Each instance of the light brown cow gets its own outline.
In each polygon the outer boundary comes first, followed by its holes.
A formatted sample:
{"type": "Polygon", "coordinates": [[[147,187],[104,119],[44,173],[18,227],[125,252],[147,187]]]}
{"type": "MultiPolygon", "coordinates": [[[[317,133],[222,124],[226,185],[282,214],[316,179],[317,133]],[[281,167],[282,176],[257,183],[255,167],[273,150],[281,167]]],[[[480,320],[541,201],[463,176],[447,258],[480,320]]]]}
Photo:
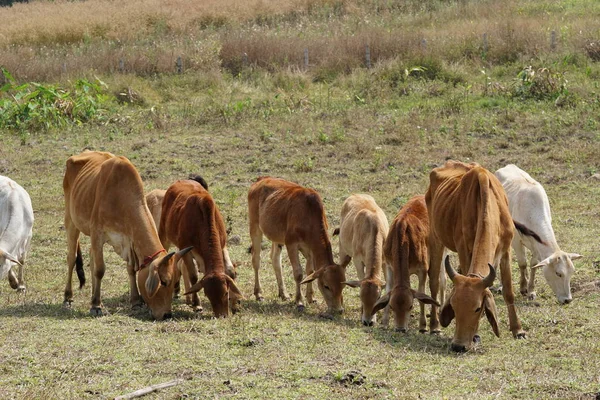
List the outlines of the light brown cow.
{"type": "Polygon", "coordinates": [[[175,264],[189,249],[167,254],[160,241],[143,193],[142,181],[135,167],[124,157],[117,157],[110,153],[85,151],[79,155],[73,156],[67,160],[63,186],[65,198],[65,226],[67,234],[68,254],[67,253],[68,273],[64,296],[64,304],[69,307],[73,299],[72,284],[72,274],[76,261],[78,265],[78,276],[83,286],[84,280],[79,242],[80,233],[90,236],[91,244],[92,296],[90,314],[97,316],[102,315],[101,290],[101,281],[105,272],[105,265],[103,255],[103,245],[108,242],[127,264],[130,284],[130,300],[133,307],[140,306],[143,298],[155,319],[162,319],[171,315],[171,302],[174,284],[180,277],[175,264]],[[139,267],[136,281],[136,271],[139,267]]]}
{"type": "Polygon", "coordinates": [[[311,282],[316,279],[320,290],[327,304],[329,314],[343,311],[343,302],[342,291],[344,286],[346,261],[344,265],[336,264],[333,259],[332,248],[327,232],[328,227],[322,200],[316,191],[282,179],[269,177],[261,177],[251,187],[248,194],[249,220],[249,227],[252,244],[252,261],[255,273],[255,286],[254,293],[257,300],[262,300],[262,292],[259,280],[261,242],[263,234],[272,242],[271,256],[281,299],[288,299],[282,277],[281,264],[281,245],[285,245],[292,265],[296,287],[295,303],[300,311],[304,309],[303,298],[300,285],[308,282],[306,297],[309,303],[313,301],[313,291],[311,282]],[[300,251],[307,260],[306,269],[307,277],[303,279],[303,272],[299,257],[300,251]]]}
{"type": "MultiPolygon", "coordinates": [[[[414,196],[399,211],[391,225],[384,247],[384,253],[387,269],[386,273],[387,277],[386,293],[376,304],[373,312],[385,307],[382,325],[388,326],[390,307],[394,314],[395,330],[406,333],[414,298],[420,302],[420,311],[419,328],[420,332],[426,332],[425,304],[430,304],[439,307],[439,303],[431,297],[425,294],[425,284],[429,270],[429,257],[427,244],[429,235],[429,220],[424,196],[414,196]],[[419,279],[418,292],[410,287],[410,277],[414,273],[419,279]]],[[[437,275],[430,278],[430,289],[432,293],[437,293],[437,284],[439,277],[439,267],[436,271],[437,275]]]]}
{"type": "Polygon", "coordinates": [[[372,196],[364,194],[353,194],[345,200],[342,206],[339,233],[339,248],[340,260],[350,261],[346,257],[353,258],[359,280],[343,282],[348,286],[360,289],[360,295],[362,306],[361,320],[364,326],[372,326],[374,322],[373,308],[380,296],[381,288],[384,284],[382,280],[383,246],[389,227],[386,215],[376,203],[372,196]]]}
{"type": "MultiPolygon", "coordinates": [[[[166,190],[159,189],[155,189],[146,194],[148,206],[158,230],[160,230],[160,220],[162,212],[162,204],[166,190]]],[[[223,254],[226,272],[231,278],[235,280],[237,275],[236,270],[236,265],[232,262],[228,252],[227,245],[223,249],[223,254]]],[[[194,308],[195,311],[202,311],[202,309],[198,295],[195,293],[186,296],[186,303],[194,308]]],[[[183,275],[185,280],[189,280],[188,271],[182,259],[178,264],[178,268],[183,275]]],[[[180,289],[179,286],[179,282],[177,282],[174,291],[174,297],[178,298],[180,289]]],[[[206,183],[203,179],[198,179],[197,181],[202,184],[204,188],[208,190],[206,183]]],[[[204,265],[200,265],[200,273],[204,274],[204,265]]]]}
{"type": "MultiPolygon", "coordinates": [[[[163,200],[159,234],[162,243],[168,248],[171,243],[180,248],[194,247],[192,251],[183,257],[189,279],[184,279],[186,290],[186,295],[197,292],[203,288],[212,305],[213,312],[216,317],[225,317],[229,316],[230,302],[234,309],[237,301],[243,297],[232,278],[226,274],[223,253],[226,241],[225,224],[217,206],[209,192],[199,183],[193,180],[178,180],[167,189],[163,200]],[[204,276],[199,280],[194,260],[200,271],[204,271],[204,276]]],[[[199,308],[199,300],[197,294],[193,299],[192,307],[199,308]]]]}
{"type": "MultiPolygon", "coordinates": [[[[510,246],[514,233],[513,222],[509,213],[506,195],[500,183],[494,175],[476,163],[467,164],[455,161],[448,161],[444,166],[433,169],[430,175],[430,184],[426,196],[431,227],[430,254],[430,269],[440,265],[445,247],[458,253],[460,275],[455,272],[446,257],[446,270],[454,286],[449,298],[442,308],[440,318],[442,326],[446,326],[456,317],[456,327],[451,347],[455,351],[467,351],[472,345],[473,341],[478,341],[477,332],[480,318],[484,311],[497,337],[499,335],[495,302],[489,289],[495,278],[496,273],[493,265],[500,263],[504,299],[508,309],[510,329],[516,339],[525,337],[515,306],[510,269],[510,246]]],[[[437,318],[435,310],[432,310],[432,317],[437,318]]]]}

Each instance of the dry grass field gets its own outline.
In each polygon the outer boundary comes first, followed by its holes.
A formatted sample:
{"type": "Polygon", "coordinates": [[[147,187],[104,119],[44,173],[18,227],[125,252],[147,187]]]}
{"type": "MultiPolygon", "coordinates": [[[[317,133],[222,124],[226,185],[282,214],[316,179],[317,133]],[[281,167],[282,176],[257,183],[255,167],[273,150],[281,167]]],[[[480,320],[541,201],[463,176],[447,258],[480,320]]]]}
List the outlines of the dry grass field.
{"type": "MultiPolygon", "coordinates": [[[[35,399],[111,398],[154,384],[180,378],[185,382],[146,397],[153,399],[214,398],[345,398],[594,399],[600,394],[600,289],[590,283],[600,280],[600,180],[593,177],[600,171],[600,66],[588,47],[598,36],[600,9],[595,1],[527,2],[308,1],[130,2],[123,8],[124,24],[115,2],[90,0],[83,2],[34,2],[0,10],[0,62],[21,82],[36,80],[70,89],[77,78],[99,76],[106,84],[100,117],[55,128],[26,124],[0,130],[0,173],[19,182],[31,195],[35,216],[34,235],[25,275],[27,293],[15,294],[3,280],[0,287],[0,398],[35,399]],[[528,339],[512,340],[503,298],[496,295],[501,337],[496,339],[485,319],[481,324],[482,343],[466,354],[455,354],[449,349],[454,323],[439,335],[418,334],[418,311],[414,312],[408,333],[361,325],[358,290],[344,290],[345,313],[329,321],[318,316],[326,308],[321,298],[298,314],[293,303],[279,300],[267,250],[263,251],[261,273],[265,302],[254,301],[247,221],[246,194],[251,183],[261,175],[280,176],[313,188],[322,194],[331,230],[338,224],[341,205],[350,193],[370,193],[391,219],[410,196],[426,192],[429,171],[447,159],[476,161],[492,171],[514,162],[544,185],[551,202],[554,229],[563,250],[585,255],[575,262],[572,304],[560,306],[540,273],[537,278],[538,297],[534,302],[519,296],[516,305],[528,339]],[[174,302],[174,319],[162,323],[150,320],[147,310],[131,311],[124,263],[106,245],[107,269],[103,285],[103,300],[108,316],[93,319],[88,313],[91,290],[88,284],[76,294],[72,310],[62,309],[66,264],[62,179],[66,158],[85,149],[104,150],[128,157],[137,166],[148,192],[194,173],[205,177],[231,231],[230,254],[239,265],[238,283],[246,298],[239,313],[228,319],[211,319],[210,303],[201,295],[205,313],[197,317],[180,299],[174,302]],[[115,39],[147,56],[151,45],[161,54],[179,54],[173,44],[211,46],[207,67],[190,68],[182,74],[165,73],[173,61],[167,56],[164,70],[142,69],[123,74],[85,62],[106,59],[115,39]],[[301,62],[280,56],[290,49],[325,41],[341,52],[323,51],[331,60],[302,71],[301,62]],[[366,70],[348,48],[361,48],[367,35],[393,47],[388,56],[373,59],[373,68],[366,70]],[[399,55],[394,32],[412,32],[416,44],[399,55]],[[144,101],[121,105],[113,96],[127,87],[144,101]],[[129,15],[145,20],[155,14],[169,33],[164,35],[129,15]],[[72,58],[78,67],[62,76],[59,53],[72,58]],[[483,30],[489,33],[489,58],[482,57],[479,47],[483,30]],[[550,52],[548,30],[559,29],[558,50],[550,52]],[[429,54],[419,54],[419,40],[427,32],[429,54]],[[249,65],[239,63],[242,42],[248,48],[249,65]],[[499,39],[506,28],[514,41],[500,47],[499,39]],[[105,36],[92,33],[90,26],[106,23],[105,36]],[[10,60],[32,53],[22,68],[10,60]],[[58,39],[70,28],[73,41],[58,39]],[[203,26],[198,20],[209,15],[212,22],[203,26]],[[261,64],[269,53],[278,61],[261,64]],[[73,22],[59,24],[58,14],[73,22]],[[45,15],[48,26],[35,21],[45,15]],[[30,21],[19,27],[17,17],[30,21]]],[[[291,268],[284,251],[284,275],[288,289],[293,287],[291,268]]],[[[13,98],[16,92],[0,90],[0,112],[13,98]]],[[[513,285],[518,293],[516,260],[513,264],[513,285]]],[[[82,241],[87,269],[89,239],[82,241]]],[[[349,265],[348,277],[355,277],[354,266],[349,265]]],[[[337,260],[337,238],[332,240],[337,260]]]]}

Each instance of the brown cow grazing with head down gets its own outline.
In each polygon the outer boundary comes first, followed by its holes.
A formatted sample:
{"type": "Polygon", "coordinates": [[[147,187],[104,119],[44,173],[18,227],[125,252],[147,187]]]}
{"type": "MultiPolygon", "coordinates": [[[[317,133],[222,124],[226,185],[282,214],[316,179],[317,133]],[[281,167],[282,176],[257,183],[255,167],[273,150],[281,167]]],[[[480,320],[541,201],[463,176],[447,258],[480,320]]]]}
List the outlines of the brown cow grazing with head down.
{"type": "Polygon", "coordinates": [[[444,248],[457,252],[459,257],[459,274],[455,272],[447,257],[445,264],[446,270],[454,286],[449,298],[442,308],[440,315],[441,324],[445,327],[456,317],[456,327],[451,349],[459,352],[468,350],[474,341],[479,341],[477,333],[480,318],[484,311],[495,333],[499,337],[495,301],[488,288],[492,285],[496,275],[496,269],[492,266],[500,264],[504,299],[508,309],[510,329],[515,338],[526,337],[515,309],[510,267],[510,246],[514,234],[513,221],[509,212],[507,198],[501,184],[494,175],[476,163],[467,164],[455,161],[448,161],[444,166],[436,168],[430,173],[430,184],[426,197],[431,227],[430,254],[431,267],[441,264],[444,248]]]}
{"type": "Polygon", "coordinates": [[[343,311],[343,302],[342,291],[344,286],[346,261],[344,265],[337,265],[333,259],[332,248],[327,232],[328,227],[322,200],[316,191],[279,178],[261,177],[251,187],[248,194],[249,226],[252,243],[252,261],[255,273],[255,286],[254,293],[257,300],[262,300],[262,293],[259,280],[261,242],[263,234],[272,241],[271,257],[277,280],[280,298],[288,299],[282,278],[281,263],[281,245],[285,245],[291,262],[296,283],[296,292],[295,301],[298,309],[303,311],[304,307],[300,284],[308,283],[306,294],[308,303],[313,301],[312,281],[317,279],[319,288],[328,306],[328,313],[343,311]],[[306,269],[307,277],[303,279],[303,273],[299,258],[300,251],[307,260],[306,269]]]}
{"type": "MultiPolygon", "coordinates": [[[[244,298],[233,280],[226,272],[223,252],[226,242],[225,224],[217,206],[209,192],[199,182],[192,180],[179,180],[172,184],[166,191],[163,202],[159,233],[162,242],[167,248],[171,243],[180,248],[193,247],[192,251],[183,257],[189,279],[184,279],[186,290],[186,295],[197,292],[203,288],[212,305],[213,312],[216,317],[228,317],[230,305],[234,310],[238,300],[244,298]],[[194,259],[200,271],[204,271],[204,275],[199,281],[194,259]]],[[[194,296],[192,306],[199,310],[199,298],[194,296]]]]}
{"type": "Polygon", "coordinates": [[[380,296],[381,288],[384,284],[382,280],[383,246],[389,227],[386,215],[376,203],[373,197],[363,194],[353,194],[345,200],[342,206],[339,233],[339,246],[340,260],[349,261],[348,257],[353,258],[359,280],[343,282],[348,286],[360,289],[360,295],[362,306],[362,314],[361,318],[363,325],[372,327],[374,320],[373,308],[380,296]]]}
{"type": "MultiPolygon", "coordinates": [[[[419,328],[420,332],[426,332],[426,323],[424,305],[428,304],[440,306],[438,302],[425,294],[425,284],[429,270],[429,257],[427,243],[429,235],[429,221],[424,196],[415,196],[401,208],[391,225],[384,247],[384,255],[387,262],[387,277],[386,294],[378,300],[373,312],[385,307],[382,325],[387,326],[389,319],[389,309],[391,308],[394,315],[396,331],[406,332],[414,299],[420,301],[420,313],[419,328]],[[411,274],[417,274],[419,281],[419,290],[415,291],[410,285],[410,278],[411,274]]],[[[430,280],[430,290],[437,295],[439,272],[439,267],[436,276],[432,276],[430,280]]]]}
{"type": "Polygon", "coordinates": [[[91,242],[92,298],[90,311],[92,315],[102,315],[101,292],[101,283],[105,270],[103,254],[103,245],[108,242],[127,263],[130,285],[130,299],[132,306],[140,306],[143,298],[155,319],[171,317],[171,301],[175,282],[180,277],[175,264],[189,249],[167,254],[159,240],[155,225],[146,203],[141,179],[135,167],[124,157],[117,157],[110,153],[85,151],[79,155],[70,157],[67,161],[63,185],[65,200],[65,226],[67,234],[68,255],[67,253],[68,274],[64,297],[65,306],[70,306],[73,297],[72,286],[72,272],[77,261],[78,275],[82,286],[84,282],[79,237],[80,233],[90,236],[91,242]],[[136,286],[136,272],[138,268],[137,281],[136,286]]]}
{"type": "MultiPolygon", "coordinates": [[[[146,194],[146,199],[148,206],[158,230],[160,230],[160,222],[162,211],[162,205],[166,190],[159,189],[155,189],[146,194]]],[[[223,249],[223,254],[226,272],[232,279],[236,280],[236,265],[231,260],[226,245],[223,249]]],[[[191,294],[186,297],[186,303],[189,305],[194,307],[196,311],[201,311],[202,308],[197,294],[191,294]]],[[[187,274],[187,270],[184,266],[183,259],[178,264],[180,270],[184,276],[184,280],[189,280],[187,274]]],[[[208,186],[203,178],[196,176],[194,180],[200,183],[204,188],[208,190],[208,186]]],[[[179,284],[177,283],[175,287],[175,297],[178,297],[179,293],[179,284]]],[[[200,273],[204,274],[204,266],[200,265],[200,273]]]]}

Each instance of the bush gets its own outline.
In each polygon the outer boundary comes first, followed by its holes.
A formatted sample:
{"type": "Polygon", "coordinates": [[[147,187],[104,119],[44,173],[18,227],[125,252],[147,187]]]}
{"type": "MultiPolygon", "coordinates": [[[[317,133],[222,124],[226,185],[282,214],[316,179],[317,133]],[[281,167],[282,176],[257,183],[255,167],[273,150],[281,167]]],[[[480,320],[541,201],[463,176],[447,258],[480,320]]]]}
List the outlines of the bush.
{"type": "Polygon", "coordinates": [[[549,68],[542,68],[536,69],[531,66],[527,66],[517,75],[516,84],[514,87],[513,96],[525,99],[546,100],[556,100],[560,95],[565,96],[568,94],[567,87],[567,81],[564,76],[564,73],[551,71],[549,68]]]}
{"type": "Polygon", "coordinates": [[[0,89],[0,128],[19,129],[49,129],[55,127],[62,127],[72,124],[79,124],[94,120],[100,119],[104,116],[109,97],[103,93],[106,85],[99,80],[92,82],[82,79],[76,81],[72,90],[68,90],[52,85],[44,85],[33,82],[18,85],[13,77],[6,69],[2,68],[2,75],[5,83],[0,89]]]}

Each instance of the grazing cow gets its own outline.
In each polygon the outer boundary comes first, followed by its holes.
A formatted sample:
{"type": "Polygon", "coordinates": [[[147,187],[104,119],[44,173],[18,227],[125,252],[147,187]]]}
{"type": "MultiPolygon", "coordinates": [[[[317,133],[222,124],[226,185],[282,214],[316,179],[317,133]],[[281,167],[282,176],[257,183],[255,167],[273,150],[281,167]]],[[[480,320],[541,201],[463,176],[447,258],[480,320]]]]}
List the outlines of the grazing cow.
{"type": "Polygon", "coordinates": [[[159,228],[159,237],[167,249],[171,243],[180,248],[191,246],[193,250],[183,257],[187,272],[187,280],[184,272],[184,282],[186,289],[186,295],[194,294],[192,306],[199,310],[199,300],[196,293],[203,288],[212,305],[213,312],[216,317],[225,317],[229,315],[230,304],[235,309],[236,302],[243,297],[232,278],[226,274],[224,258],[224,250],[226,242],[225,224],[217,206],[209,192],[199,182],[192,180],[179,180],[172,184],[166,191],[162,205],[162,213],[159,228]],[[205,272],[202,279],[198,280],[198,275],[194,261],[198,264],[198,270],[205,272]]]}
{"type": "MultiPolygon", "coordinates": [[[[447,256],[445,264],[446,271],[454,286],[449,298],[442,308],[440,315],[441,324],[445,327],[456,317],[456,326],[451,348],[455,351],[465,351],[471,347],[473,341],[478,341],[477,332],[480,318],[484,310],[496,336],[499,336],[494,298],[488,288],[492,285],[497,271],[492,265],[500,264],[504,299],[508,309],[510,329],[516,339],[525,337],[515,306],[510,270],[510,246],[514,233],[513,223],[508,208],[508,202],[501,184],[493,174],[476,163],[467,164],[455,161],[448,161],[444,166],[436,168],[430,173],[430,185],[425,196],[430,220],[430,268],[435,268],[440,265],[445,247],[459,254],[459,272],[464,275],[457,274],[451,266],[447,256]]],[[[437,318],[435,304],[432,310],[432,321],[437,318]]]]}
{"type": "MultiPolygon", "coordinates": [[[[429,235],[429,221],[424,195],[412,197],[400,210],[392,223],[383,249],[387,267],[386,274],[386,294],[376,303],[373,313],[385,307],[382,325],[387,326],[389,319],[389,308],[394,312],[395,330],[402,332],[406,332],[408,328],[408,323],[414,299],[420,301],[420,311],[419,328],[420,332],[426,332],[425,304],[441,306],[435,299],[425,294],[425,285],[429,268],[429,258],[427,242],[429,235]],[[410,285],[410,277],[413,274],[417,275],[419,280],[419,290],[415,291],[410,285]]],[[[431,277],[430,284],[432,293],[437,290],[436,284],[439,278],[439,268],[436,276],[431,277]]]]}
{"type": "Polygon", "coordinates": [[[343,282],[348,286],[360,289],[360,295],[362,306],[362,314],[361,319],[364,326],[373,326],[374,318],[373,308],[380,296],[381,288],[384,284],[382,280],[383,246],[389,227],[386,215],[376,203],[373,197],[365,194],[353,194],[345,200],[342,206],[339,231],[339,248],[340,260],[344,260],[348,257],[353,258],[359,280],[343,282]]]}
{"type": "Polygon", "coordinates": [[[544,276],[561,304],[569,304],[572,300],[570,282],[571,277],[575,270],[572,261],[581,258],[580,254],[563,252],[557,244],[552,225],[552,220],[549,201],[544,188],[526,172],[511,164],[498,170],[495,174],[505,189],[508,199],[510,213],[513,219],[525,225],[539,235],[539,240],[519,233],[514,236],[512,243],[518,262],[520,270],[520,292],[531,299],[535,299],[535,273],[538,268],[542,268],[544,276]],[[529,282],[526,274],[527,266],[526,252],[525,247],[532,251],[531,268],[529,282]]]}
{"type": "Polygon", "coordinates": [[[105,152],[86,151],[68,159],[63,184],[65,200],[65,226],[67,234],[68,251],[67,255],[68,273],[64,296],[64,306],[70,306],[73,297],[72,286],[72,272],[76,263],[81,288],[85,282],[79,240],[80,232],[91,237],[92,296],[90,314],[97,316],[102,315],[101,290],[101,283],[105,270],[103,251],[103,245],[108,242],[127,264],[130,284],[130,300],[133,307],[141,306],[143,299],[149,307],[153,318],[160,319],[171,317],[171,303],[174,285],[179,278],[179,272],[176,266],[177,261],[190,249],[185,249],[177,253],[166,253],[159,239],[154,222],[146,203],[141,179],[138,172],[128,159],[105,152]]]}
{"type": "Polygon", "coordinates": [[[19,185],[8,177],[0,176],[0,280],[8,275],[10,287],[20,292],[26,291],[23,278],[23,268],[31,242],[34,217],[30,198],[27,192],[19,185]],[[12,268],[13,264],[18,265],[18,274],[15,274],[12,268]]]}
{"type": "Polygon", "coordinates": [[[272,242],[271,257],[278,285],[280,298],[288,299],[282,277],[281,262],[281,247],[285,245],[292,265],[296,287],[295,300],[298,310],[303,311],[304,307],[300,284],[308,283],[306,297],[309,303],[313,301],[312,281],[317,279],[318,285],[328,307],[328,317],[332,312],[343,312],[343,300],[342,293],[345,280],[345,268],[350,260],[345,260],[343,265],[336,264],[333,259],[332,248],[327,232],[328,227],[322,200],[316,191],[282,179],[269,177],[261,177],[251,187],[248,194],[249,220],[249,227],[252,244],[252,261],[255,274],[255,286],[254,293],[257,300],[262,300],[262,292],[259,280],[261,242],[263,234],[272,242]],[[303,280],[303,272],[299,257],[300,251],[307,259],[306,270],[307,276],[303,280]]]}
{"type": "MultiPolygon", "coordinates": [[[[154,189],[146,195],[147,204],[158,230],[160,230],[160,220],[162,212],[162,204],[166,190],[158,189],[154,189]]],[[[226,244],[223,248],[223,254],[226,272],[232,279],[236,280],[236,265],[232,262],[228,252],[226,244]]],[[[204,180],[200,177],[195,177],[194,181],[201,182],[198,178],[202,179],[202,186],[207,190],[209,190],[204,180]]],[[[201,273],[204,273],[204,270],[200,270],[201,273]]]]}

